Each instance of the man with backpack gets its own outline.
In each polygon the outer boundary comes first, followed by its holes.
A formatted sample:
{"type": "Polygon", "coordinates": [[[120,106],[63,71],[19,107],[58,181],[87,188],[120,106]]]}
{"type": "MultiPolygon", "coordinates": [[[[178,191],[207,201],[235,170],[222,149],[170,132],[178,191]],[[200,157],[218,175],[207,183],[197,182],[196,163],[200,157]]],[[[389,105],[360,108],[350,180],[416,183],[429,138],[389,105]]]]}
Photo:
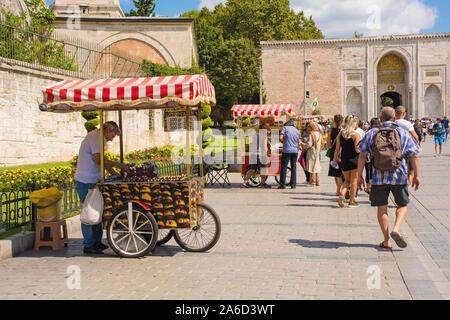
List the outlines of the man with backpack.
{"type": "Polygon", "coordinates": [[[372,187],[370,195],[371,206],[377,207],[377,214],[379,223],[385,240],[379,244],[381,248],[392,249],[388,230],[389,226],[389,218],[387,212],[389,194],[392,192],[397,207],[394,227],[390,235],[400,248],[404,248],[408,245],[400,233],[400,228],[406,217],[408,209],[409,198],[408,187],[408,173],[407,164],[404,158],[410,157],[414,173],[412,180],[412,187],[416,190],[420,187],[418,154],[421,150],[413,137],[405,130],[401,128],[394,122],[395,118],[395,112],[393,108],[389,107],[384,107],[380,114],[380,118],[381,126],[370,130],[361,141],[358,146],[360,153],[358,165],[358,187],[361,191],[365,183],[362,174],[365,165],[367,154],[370,154],[373,160],[372,187]]]}

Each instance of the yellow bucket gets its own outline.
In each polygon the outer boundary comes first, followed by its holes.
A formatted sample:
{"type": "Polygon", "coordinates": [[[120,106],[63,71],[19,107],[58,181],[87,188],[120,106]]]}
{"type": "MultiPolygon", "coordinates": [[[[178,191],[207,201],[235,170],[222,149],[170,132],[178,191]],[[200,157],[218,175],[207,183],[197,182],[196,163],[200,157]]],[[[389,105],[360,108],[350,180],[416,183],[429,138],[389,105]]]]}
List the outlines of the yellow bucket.
{"type": "Polygon", "coordinates": [[[34,191],[30,193],[29,197],[30,201],[36,205],[37,209],[37,215],[39,220],[44,221],[52,221],[59,220],[61,215],[61,204],[63,192],[58,190],[56,187],[34,191]]]}

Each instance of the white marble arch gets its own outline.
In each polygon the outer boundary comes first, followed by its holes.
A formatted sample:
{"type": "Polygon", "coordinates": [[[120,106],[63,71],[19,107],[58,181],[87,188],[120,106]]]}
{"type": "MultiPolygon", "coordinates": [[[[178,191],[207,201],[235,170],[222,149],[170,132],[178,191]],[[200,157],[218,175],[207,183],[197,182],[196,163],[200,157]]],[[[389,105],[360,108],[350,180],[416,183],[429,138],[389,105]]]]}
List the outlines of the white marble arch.
{"type": "Polygon", "coordinates": [[[360,119],[362,119],[363,113],[363,109],[362,96],[361,91],[354,87],[350,89],[347,95],[346,102],[346,115],[353,115],[359,118],[360,119]]]}
{"type": "Polygon", "coordinates": [[[413,58],[409,52],[403,48],[398,46],[394,47],[390,46],[380,52],[374,57],[373,64],[373,82],[375,85],[375,90],[377,98],[377,110],[381,103],[381,96],[386,90],[382,89],[382,86],[378,82],[378,67],[379,63],[386,55],[390,54],[394,54],[400,57],[403,61],[405,65],[405,81],[403,86],[404,88],[401,93],[403,101],[402,104],[409,110],[410,114],[416,114],[415,106],[413,101],[411,101],[409,96],[414,96],[414,77],[413,62],[413,58]],[[409,91],[408,88],[412,88],[409,91]]]}
{"type": "Polygon", "coordinates": [[[441,117],[445,114],[443,114],[442,105],[442,96],[441,91],[438,86],[437,86],[433,84],[426,89],[424,97],[424,106],[425,116],[431,117],[432,118],[436,118],[441,117]]]}
{"type": "Polygon", "coordinates": [[[173,67],[177,65],[177,64],[173,56],[167,48],[160,42],[156,39],[148,35],[139,32],[129,33],[125,33],[119,32],[106,38],[101,41],[98,45],[100,52],[107,48],[111,45],[122,40],[137,40],[143,42],[148,45],[154,48],[165,60],[169,66],[173,67]]]}

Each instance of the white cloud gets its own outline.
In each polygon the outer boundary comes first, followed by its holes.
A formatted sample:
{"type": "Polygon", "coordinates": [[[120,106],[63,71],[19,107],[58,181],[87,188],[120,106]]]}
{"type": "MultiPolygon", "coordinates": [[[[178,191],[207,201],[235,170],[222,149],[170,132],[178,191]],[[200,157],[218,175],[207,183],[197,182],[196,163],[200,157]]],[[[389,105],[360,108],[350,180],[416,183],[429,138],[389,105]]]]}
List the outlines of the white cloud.
{"type": "Polygon", "coordinates": [[[219,4],[220,3],[224,3],[225,5],[226,0],[201,0],[199,5],[198,8],[199,9],[204,8],[202,7],[207,7],[208,9],[213,10],[215,6],[219,4]]]}
{"type": "MultiPolygon", "coordinates": [[[[429,29],[433,27],[438,16],[437,9],[426,5],[423,0],[323,0],[319,1],[315,0],[290,0],[291,8],[297,12],[303,10],[308,18],[311,15],[319,28],[324,34],[326,38],[343,37],[353,37],[354,32],[362,33],[366,36],[383,35],[410,34],[419,33],[425,29],[429,29]]],[[[205,6],[213,10],[215,5],[227,2],[224,0],[200,0],[199,9],[205,6]]]]}
{"type": "Polygon", "coordinates": [[[318,1],[312,0],[290,0],[291,6],[296,12],[303,10],[307,16],[312,15],[313,19],[326,37],[352,37],[354,32],[362,33],[366,36],[400,34],[409,34],[418,33],[422,30],[432,28],[437,18],[437,9],[426,5],[420,0],[331,0],[318,1]]]}

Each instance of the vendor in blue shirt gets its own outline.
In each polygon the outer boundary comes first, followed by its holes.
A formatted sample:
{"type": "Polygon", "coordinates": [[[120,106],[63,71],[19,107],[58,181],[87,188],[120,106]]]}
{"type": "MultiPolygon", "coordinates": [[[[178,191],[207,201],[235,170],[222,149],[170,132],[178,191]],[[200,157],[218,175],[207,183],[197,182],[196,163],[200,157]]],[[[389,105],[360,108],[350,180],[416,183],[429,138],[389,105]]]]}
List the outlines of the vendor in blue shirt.
{"type": "Polygon", "coordinates": [[[285,124],[280,133],[280,141],[283,145],[281,160],[280,184],[279,189],[286,189],[286,180],[287,168],[290,161],[291,167],[291,189],[296,189],[296,167],[298,156],[298,152],[301,141],[301,135],[298,129],[294,128],[294,123],[292,120],[288,120],[285,124]]]}

